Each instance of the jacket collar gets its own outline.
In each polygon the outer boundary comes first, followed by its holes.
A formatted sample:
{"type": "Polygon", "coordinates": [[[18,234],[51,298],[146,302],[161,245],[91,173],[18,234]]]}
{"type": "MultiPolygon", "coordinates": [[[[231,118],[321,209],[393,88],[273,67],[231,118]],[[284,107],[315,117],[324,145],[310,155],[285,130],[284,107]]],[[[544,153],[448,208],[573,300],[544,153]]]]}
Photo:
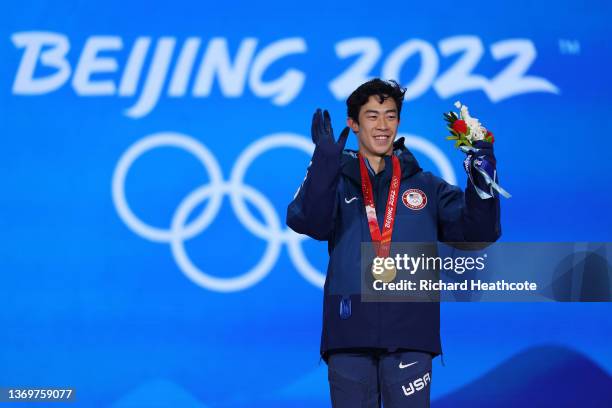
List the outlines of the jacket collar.
{"type": "MultiPolygon", "coordinates": [[[[404,146],[404,137],[401,137],[394,142],[393,147],[393,154],[399,158],[402,175],[402,179],[409,177],[421,171],[422,170],[413,154],[404,146]]],[[[346,149],[343,153],[341,161],[342,173],[360,185],[361,182],[360,169],[357,151],[346,149]]],[[[390,168],[390,155],[385,158],[385,169],[390,168]]]]}

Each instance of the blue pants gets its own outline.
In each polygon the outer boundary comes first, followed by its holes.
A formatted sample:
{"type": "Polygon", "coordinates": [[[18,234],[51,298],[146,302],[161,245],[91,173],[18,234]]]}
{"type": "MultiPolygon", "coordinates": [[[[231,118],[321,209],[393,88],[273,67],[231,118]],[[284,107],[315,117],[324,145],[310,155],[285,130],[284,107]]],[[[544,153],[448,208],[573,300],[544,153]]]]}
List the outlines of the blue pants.
{"type": "Polygon", "coordinates": [[[335,408],[381,408],[381,399],[385,408],[395,408],[404,407],[415,408],[430,407],[430,388],[432,368],[432,355],[428,353],[412,351],[402,351],[392,352],[363,350],[331,353],[328,360],[328,375],[332,405],[335,408]]]}

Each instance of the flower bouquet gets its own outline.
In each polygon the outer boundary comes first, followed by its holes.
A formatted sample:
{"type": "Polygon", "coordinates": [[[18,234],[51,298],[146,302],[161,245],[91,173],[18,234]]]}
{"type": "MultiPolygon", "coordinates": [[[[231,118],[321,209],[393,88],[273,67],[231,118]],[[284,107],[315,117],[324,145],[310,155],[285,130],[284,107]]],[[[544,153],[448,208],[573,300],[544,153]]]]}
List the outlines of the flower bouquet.
{"type": "Polygon", "coordinates": [[[467,106],[458,101],[453,105],[460,110],[459,115],[452,111],[443,114],[447,124],[447,128],[452,134],[447,136],[447,140],[455,141],[455,146],[467,154],[464,164],[465,169],[478,195],[483,199],[487,199],[493,197],[495,191],[506,198],[512,197],[507,191],[497,184],[496,162],[492,150],[492,145],[495,141],[493,133],[485,128],[478,119],[471,116],[467,106]],[[472,168],[483,177],[484,186],[481,182],[475,182],[472,172],[472,168]]]}
{"type": "Polygon", "coordinates": [[[465,146],[472,147],[474,142],[481,140],[492,143],[495,141],[493,133],[481,125],[478,119],[470,116],[467,106],[458,101],[454,105],[460,110],[459,117],[455,112],[451,111],[443,114],[447,122],[447,127],[451,134],[446,140],[455,140],[455,147],[465,146]]]}

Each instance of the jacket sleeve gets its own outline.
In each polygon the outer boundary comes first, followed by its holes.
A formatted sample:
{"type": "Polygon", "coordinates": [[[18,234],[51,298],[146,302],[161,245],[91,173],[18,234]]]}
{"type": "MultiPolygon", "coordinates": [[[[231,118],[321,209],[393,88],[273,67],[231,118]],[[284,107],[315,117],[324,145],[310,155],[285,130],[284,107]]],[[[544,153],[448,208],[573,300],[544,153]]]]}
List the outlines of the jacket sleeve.
{"type": "Polygon", "coordinates": [[[341,157],[342,153],[331,155],[316,147],[305,178],[289,206],[287,210],[286,224],[297,233],[304,234],[321,241],[329,240],[332,234],[337,203],[336,198],[341,172],[341,157]]]}
{"type": "Polygon", "coordinates": [[[476,192],[472,183],[468,180],[465,192],[455,186],[448,184],[443,179],[438,179],[437,191],[438,195],[438,239],[443,242],[468,242],[491,243],[496,241],[501,235],[500,210],[500,201],[497,195],[488,199],[481,199],[476,192]]]}

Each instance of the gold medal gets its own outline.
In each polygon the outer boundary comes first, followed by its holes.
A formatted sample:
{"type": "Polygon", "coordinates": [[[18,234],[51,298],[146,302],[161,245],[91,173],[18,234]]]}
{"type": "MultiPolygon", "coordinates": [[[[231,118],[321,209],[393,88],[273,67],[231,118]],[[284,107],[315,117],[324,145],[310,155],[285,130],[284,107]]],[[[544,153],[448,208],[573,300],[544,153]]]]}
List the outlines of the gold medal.
{"type": "Polygon", "coordinates": [[[397,272],[393,258],[383,258],[379,257],[376,259],[380,259],[384,260],[376,267],[376,260],[372,266],[372,274],[375,280],[379,280],[386,283],[392,282],[396,278],[397,272]]]}

